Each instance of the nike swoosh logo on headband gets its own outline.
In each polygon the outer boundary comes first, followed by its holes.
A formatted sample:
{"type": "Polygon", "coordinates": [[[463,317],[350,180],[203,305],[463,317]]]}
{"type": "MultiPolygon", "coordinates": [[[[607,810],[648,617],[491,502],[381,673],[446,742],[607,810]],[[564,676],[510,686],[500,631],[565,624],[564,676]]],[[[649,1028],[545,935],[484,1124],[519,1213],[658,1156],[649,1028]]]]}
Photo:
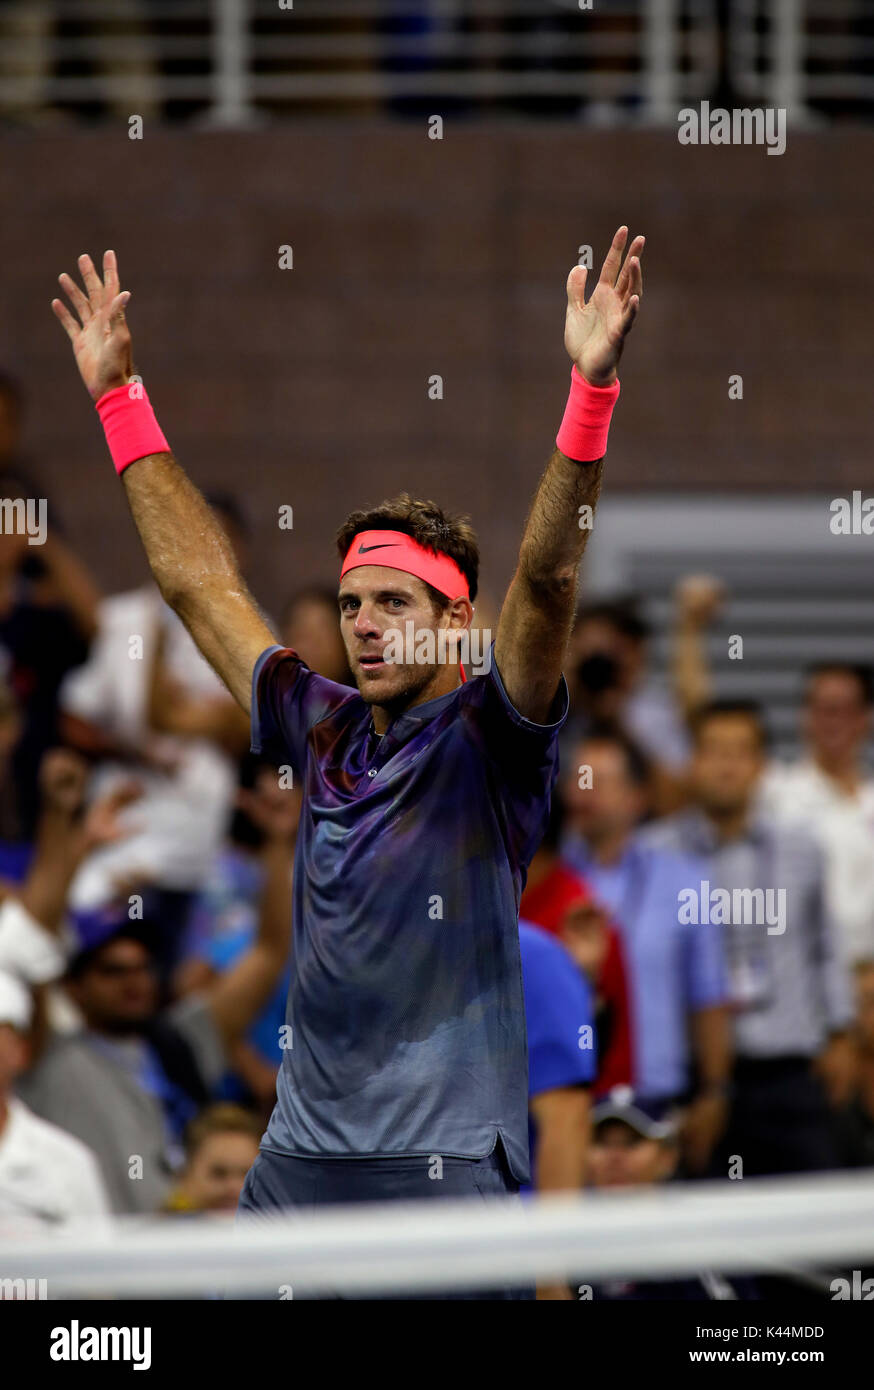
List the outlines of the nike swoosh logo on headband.
{"type": "Polygon", "coordinates": [[[397,543],[378,543],[378,544],[366,546],[360,545],[357,553],[361,554],[379,548],[397,548],[397,543]]]}

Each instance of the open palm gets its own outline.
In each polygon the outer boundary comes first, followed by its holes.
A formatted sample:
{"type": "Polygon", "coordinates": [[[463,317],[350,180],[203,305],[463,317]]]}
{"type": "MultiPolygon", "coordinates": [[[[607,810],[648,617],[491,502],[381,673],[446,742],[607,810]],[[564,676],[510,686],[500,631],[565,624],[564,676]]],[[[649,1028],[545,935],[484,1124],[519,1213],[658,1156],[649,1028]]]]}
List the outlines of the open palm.
{"type": "Polygon", "coordinates": [[[78,316],[78,320],[60,299],[52,300],[52,309],[70,338],[80,374],[92,398],[96,400],[112,388],[126,383],[133,373],[130,334],[125,321],[124,308],[130,297],[130,292],[120,292],[115,252],[109,250],[104,253],[102,282],[89,255],[79,256],[78,263],[85,287],[85,294],[70,276],[63,272],[58,280],[78,316]]]}
{"type": "Polygon", "coordinates": [[[635,319],[642,295],[642,278],[640,262],[645,239],[642,235],[635,238],[623,263],[623,253],[628,237],[628,227],[622,226],[616,233],[602,268],[599,280],[588,302],[584,298],[587,275],[586,267],[575,266],[571,271],[567,283],[568,300],[564,340],[566,348],[581,375],[593,385],[604,386],[612,383],[626,337],[635,319]]]}

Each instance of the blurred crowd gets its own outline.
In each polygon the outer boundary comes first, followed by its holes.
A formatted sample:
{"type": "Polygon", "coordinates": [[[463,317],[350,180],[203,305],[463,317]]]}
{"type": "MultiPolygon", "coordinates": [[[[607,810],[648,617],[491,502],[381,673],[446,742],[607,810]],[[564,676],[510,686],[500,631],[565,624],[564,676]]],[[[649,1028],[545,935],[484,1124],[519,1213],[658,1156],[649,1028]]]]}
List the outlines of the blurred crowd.
{"type": "MultiPolygon", "coordinates": [[[[874,1166],[874,782],[865,771],[874,690],[869,670],[833,661],[802,673],[797,759],[775,762],[763,713],[753,702],[715,700],[704,635],[725,596],[717,579],[686,575],[676,587],[670,672],[655,680],[642,602],[630,595],[586,605],[576,614],[565,669],[571,699],[549,825],[530,867],[519,910],[528,1033],[533,1190],[627,1187],[874,1166]]],[[[105,598],[49,508],[44,545],[5,527],[0,535],[0,1219],[20,1228],[125,1213],[232,1211],[274,1100],[290,962],[291,890],[301,793],[248,752],[249,725],[152,585],[105,598]]],[[[334,592],[313,587],[295,593],[275,617],[278,636],[321,675],[351,685],[334,592]]],[[[0,499],[41,496],[20,450],[22,398],[14,380],[0,376],[0,499]]],[[[627,1283],[596,1291],[602,1297],[727,1296],[716,1272],[665,1288],[627,1283]]],[[[245,514],[231,496],[211,498],[245,571],[249,536],[245,514]]],[[[479,622],[495,629],[497,609],[479,602],[479,622]]]]}

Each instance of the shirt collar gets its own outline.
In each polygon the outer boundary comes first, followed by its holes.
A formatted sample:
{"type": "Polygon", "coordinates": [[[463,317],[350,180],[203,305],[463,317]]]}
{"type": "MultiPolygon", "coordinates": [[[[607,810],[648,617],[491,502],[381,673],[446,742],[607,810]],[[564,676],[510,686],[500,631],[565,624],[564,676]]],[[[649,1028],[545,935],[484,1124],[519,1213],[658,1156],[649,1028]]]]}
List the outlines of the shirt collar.
{"type": "MultiPolygon", "coordinates": [[[[416,732],[420,727],[429,722],[454,700],[464,687],[463,682],[453,690],[406,710],[391,720],[383,736],[375,736],[379,738],[390,734],[394,740],[405,740],[407,735],[416,732]]],[[[372,732],[372,707],[366,706],[367,719],[366,732],[369,736],[372,732]]]]}

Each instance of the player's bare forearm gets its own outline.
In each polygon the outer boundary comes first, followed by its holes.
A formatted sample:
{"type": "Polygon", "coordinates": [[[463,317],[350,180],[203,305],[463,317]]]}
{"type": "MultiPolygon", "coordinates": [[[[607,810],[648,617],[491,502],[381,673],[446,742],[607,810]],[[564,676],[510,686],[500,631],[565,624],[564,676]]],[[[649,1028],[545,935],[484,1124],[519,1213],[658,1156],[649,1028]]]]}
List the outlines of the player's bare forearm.
{"type": "Polygon", "coordinates": [[[516,709],[536,723],[546,723],[556,696],[575,604],[578,571],[600,490],[609,411],[618,391],[611,392],[624,343],[638,312],[642,288],[640,260],[645,238],[634,238],[622,263],[629,232],[626,226],[617,229],[590,300],[585,301],[586,269],[576,265],[568,275],[564,344],[574,366],[569,429],[559,433],[562,448],[578,450],[569,458],[557,446],[540,482],[524,531],[517,569],[502,609],[495,644],[495,659],[506,690],[516,709]]]}
{"type": "Polygon", "coordinates": [[[587,464],[576,463],[555,449],[540,483],[525,525],[517,567],[501,611],[495,645],[495,658],[504,685],[517,710],[536,722],[545,722],[554,699],[575,610],[579,566],[591,529],[580,525],[581,507],[595,508],[601,487],[603,460],[587,464]]]}
{"type": "MultiPolygon", "coordinates": [[[[202,652],[246,712],[250,711],[252,670],[260,652],[275,641],[240,577],[229,543],[205,501],[169,452],[144,453],[142,458],[122,462],[124,486],[153,573],[164,597],[178,613],[202,652]]],[[[52,300],[52,309],[67,334],[81,378],[94,403],[131,380],[133,373],[132,341],[124,312],[131,294],[121,289],[115,252],[109,249],[104,255],[102,280],[88,255],[79,256],[78,265],[85,291],[66,272],[58,278],[73,311],[61,299],[52,300]]]]}
{"type": "Polygon", "coordinates": [[[130,507],[155,579],[166,602],[178,613],[200,650],[244,709],[250,709],[252,670],[259,654],[276,640],[261,615],[239,571],[228,539],[204,498],[170,454],[159,454],[137,461],[126,468],[122,476],[130,507]]]}

